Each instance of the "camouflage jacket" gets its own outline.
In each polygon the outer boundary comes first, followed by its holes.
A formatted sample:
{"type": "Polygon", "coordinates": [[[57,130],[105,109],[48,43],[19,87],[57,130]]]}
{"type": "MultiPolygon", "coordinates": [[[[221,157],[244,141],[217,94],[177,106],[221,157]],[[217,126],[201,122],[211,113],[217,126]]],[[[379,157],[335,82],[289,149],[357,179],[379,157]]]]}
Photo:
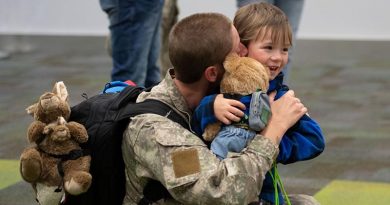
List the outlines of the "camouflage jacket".
{"type": "MultiPolygon", "coordinates": [[[[122,145],[122,151],[126,169],[126,195],[123,204],[136,204],[143,196],[142,192],[144,187],[150,179],[158,180],[165,186],[173,197],[173,200],[161,200],[161,204],[247,204],[257,200],[261,189],[265,174],[270,168],[278,153],[276,146],[268,139],[259,135],[240,153],[220,161],[208,148],[200,138],[178,124],[162,116],[151,114],[144,114],[134,117],[125,132],[122,145]]],[[[143,101],[147,99],[157,99],[169,105],[188,119],[191,119],[192,112],[187,106],[185,99],[179,92],[168,72],[164,80],[149,92],[141,93],[137,101],[143,101]]]]}

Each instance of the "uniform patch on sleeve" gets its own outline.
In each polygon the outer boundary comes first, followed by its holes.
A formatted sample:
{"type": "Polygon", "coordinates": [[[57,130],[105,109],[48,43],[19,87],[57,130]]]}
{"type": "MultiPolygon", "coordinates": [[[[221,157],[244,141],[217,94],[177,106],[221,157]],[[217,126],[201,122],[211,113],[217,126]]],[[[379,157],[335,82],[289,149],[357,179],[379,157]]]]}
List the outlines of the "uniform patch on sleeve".
{"type": "Polygon", "coordinates": [[[173,167],[176,179],[177,178],[178,178],[197,173],[201,172],[200,171],[200,164],[199,159],[198,152],[194,147],[190,149],[176,151],[172,153],[171,158],[173,163],[173,167]]]}

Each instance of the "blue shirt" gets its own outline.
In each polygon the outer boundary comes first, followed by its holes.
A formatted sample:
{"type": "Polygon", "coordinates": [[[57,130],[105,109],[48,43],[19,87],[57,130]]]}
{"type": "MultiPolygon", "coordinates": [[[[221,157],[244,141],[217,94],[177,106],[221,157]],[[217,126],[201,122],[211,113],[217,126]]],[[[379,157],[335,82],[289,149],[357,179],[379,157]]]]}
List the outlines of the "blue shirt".
{"type": "MultiPolygon", "coordinates": [[[[294,126],[287,130],[280,143],[279,148],[280,151],[276,161],[278,163],[287,164],[311,159],[317,156],[323,152],[325,145],[325,140],[320,127],[318,123],[312,119],[308,115],[304,115],[294,126]]],[[[201,136],[205,128],[208,124],[216,122],[217,120],[214,115],[214,111],[213,106],[216,94],[204,97],[194,113],[191,125],[194,131],[200,136],[201,136]]],[[[267,93],[269,93],[276,91],[275,101],[282,96],[290,89],[287,86],[283,84],[283,73],[280,73],[274,80],[270,81],[269,89],[267,93]]],[[[274,203],[274,194],[273,182],[269,172],[264,179],[262,190],[260,194],[261,199],[274,203]]],[[[284,203],[280,189],[279,189],[279,201],[282,205],[284,203]]]]}

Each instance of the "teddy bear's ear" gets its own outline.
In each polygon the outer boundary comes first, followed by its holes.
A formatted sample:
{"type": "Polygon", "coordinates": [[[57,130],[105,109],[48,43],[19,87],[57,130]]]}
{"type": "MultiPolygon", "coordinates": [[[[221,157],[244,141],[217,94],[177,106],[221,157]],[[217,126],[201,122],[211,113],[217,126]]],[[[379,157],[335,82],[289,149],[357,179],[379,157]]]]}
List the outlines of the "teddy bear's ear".
{"type": "Polygon", "coordinates": [[[225,60],[223,64],[226,72],[230,73],[235,69],[237,68],[240,63],[240,59],[239,55],[235,53],[232,53],[228,55],[225,60]]]}
{"type": "Polygon", "coordinates": [[[64,81],[60,81],[56,83],[55,84],[53,88],[53,91],[52,92],[58,96],[61,100],[66,101],[68,100],[68,92],[66,87],[64,83],[62,82],[64,81]]]}
{"type": "Polygon", "coordinates": [[[34,114],[37,108],[38,104],[36,103],[32,105],[30,105],[30,106],[26,108],[27,114],[32,115],[30,116],[34,116],[34,114]]]}

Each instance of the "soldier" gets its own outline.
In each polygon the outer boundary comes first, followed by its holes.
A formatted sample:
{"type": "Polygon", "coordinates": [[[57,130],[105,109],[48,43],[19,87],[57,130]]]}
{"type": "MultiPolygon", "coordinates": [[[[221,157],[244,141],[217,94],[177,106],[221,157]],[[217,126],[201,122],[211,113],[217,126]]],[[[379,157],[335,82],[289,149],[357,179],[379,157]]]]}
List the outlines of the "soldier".
{"type": "MultiPolygon", "coordinates": [[[[265,130],[261,133],[257,133],[253,140],[242,153],[233,158],[227,158],[221,161],[209,150],[207,145],[197,136],[185,128],[165,117],[153,114],[141,114],[133,118],[125,132],[122,145],[122,152],[126,167],[126,194],[123,204],[188,204],[247,204],[258,201],[258,195],[261,189],[264,177],[278,154],[278,145],[287,128],[291,127],[307,110],[302,104],[297,102],[291,90],[276,102],[270,96],[272,116],[265,130]],[[153,181],[157,181],[168,191],[159,202],[156,198],[148,198],[146,188],[153,181]]],[[[224,69],[222,64],[226,56],[232,52],[240,53],[241,45],[237,30],[226,16],[215,13],[203,13],[192,15],[183,19],[174,26],[169,37],[169,54],[173,67],[166,75],[163,81],[149,92],[141,93],[137,100],[139,102],[149,99],[160,100],[182,115],[189,121],[193,111],[203,97],[217,91],[224,69]]],[[[236,115],[243,115],[241,111],[237,109],[236,115]]],[[[241,104],[237,104],[238,108],[245,108],[241,104]]]]}

